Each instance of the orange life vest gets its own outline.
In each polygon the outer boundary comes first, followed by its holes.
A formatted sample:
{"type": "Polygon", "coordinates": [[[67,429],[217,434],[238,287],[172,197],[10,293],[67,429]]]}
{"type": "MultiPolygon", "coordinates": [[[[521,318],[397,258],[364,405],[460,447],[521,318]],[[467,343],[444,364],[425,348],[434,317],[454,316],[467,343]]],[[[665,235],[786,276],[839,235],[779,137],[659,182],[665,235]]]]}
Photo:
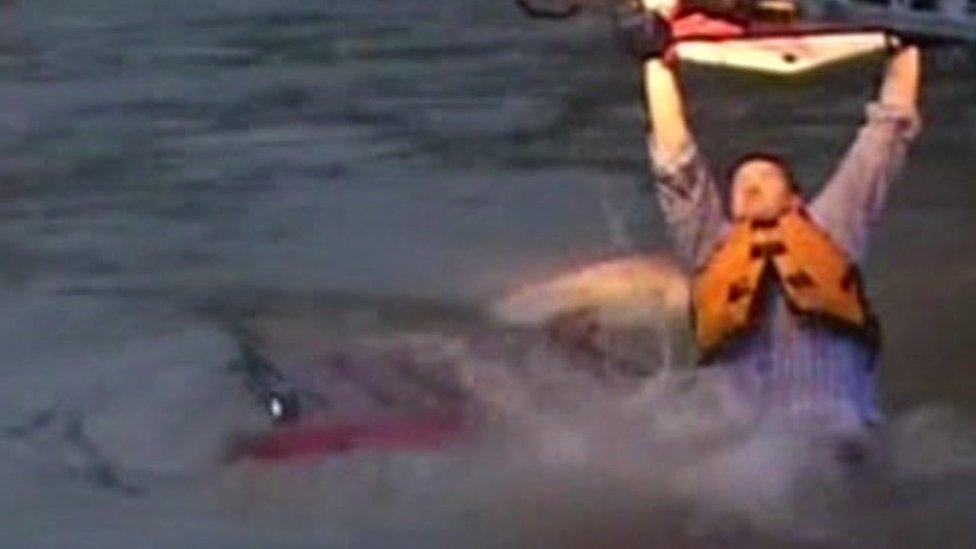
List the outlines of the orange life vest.
{"type": "Polygon", "coordinates": [[[767,279],[774,279],[783,289],[790,309],[797,314],[826,321],[830,324],[866,336],[873,342],[875,336],[874,321],[866,302],[857,268],[838,245],[800,209],[794,209],[769,222],[737,222],[695,278],[693,285],[694,326],[698,345],[704,361],[733,336],[748,331],[761,313],[762,295],[767,279]]]}

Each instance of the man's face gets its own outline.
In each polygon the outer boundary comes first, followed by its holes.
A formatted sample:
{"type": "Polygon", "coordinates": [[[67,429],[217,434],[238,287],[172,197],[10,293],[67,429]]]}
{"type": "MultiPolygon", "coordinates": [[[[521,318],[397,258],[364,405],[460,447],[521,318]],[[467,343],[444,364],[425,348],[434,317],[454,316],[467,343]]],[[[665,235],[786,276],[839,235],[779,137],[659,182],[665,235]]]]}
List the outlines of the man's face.
{"type": "Polygon", "coordinates": [[[791,208],[800,204],[800,198],[791,189],[787,173],[777,164],[767,160],[758,159],[745,162],[733,173],[731,201],[731,210],[734,220],[763,221],[772,220],[791,208]]]}

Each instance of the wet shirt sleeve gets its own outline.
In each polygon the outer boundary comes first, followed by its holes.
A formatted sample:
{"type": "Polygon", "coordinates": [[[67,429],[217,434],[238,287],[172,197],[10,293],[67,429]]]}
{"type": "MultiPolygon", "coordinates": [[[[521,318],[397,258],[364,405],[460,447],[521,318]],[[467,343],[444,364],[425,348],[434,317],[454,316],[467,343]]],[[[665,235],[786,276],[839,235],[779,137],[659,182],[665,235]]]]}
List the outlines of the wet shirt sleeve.
{"type": "Polygon", "coordinates": [[[856,261],[863,260],[870,230],[877,222],[883,209],[890,183],[901,168],[909,147],[917,135],[920,127],[919,116],[914,109],[872,102],[866,109],[867,119],[845,156],[819,195],[810,206],[811,214],[851,256],[856,261]]]}
{"type": "Polygon", "coordinates": [[[690,143],[677,154],[669,157],[655,148],[652,141],[650,151],[657,188],[658,199],[676,244],[677,253],[688,266],[695,268],[700,267],[708,257],[717,242],[726,223],[714,177],[694,143],[690,143]]]}

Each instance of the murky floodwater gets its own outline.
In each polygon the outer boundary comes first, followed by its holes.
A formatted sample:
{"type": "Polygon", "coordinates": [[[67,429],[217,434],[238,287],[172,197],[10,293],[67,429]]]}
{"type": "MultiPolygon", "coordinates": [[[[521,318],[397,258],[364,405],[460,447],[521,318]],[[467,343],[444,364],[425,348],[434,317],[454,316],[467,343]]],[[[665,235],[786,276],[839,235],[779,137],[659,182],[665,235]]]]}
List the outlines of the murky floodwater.
{"type": "MultiPolygon", "coordinates": [[[[868,268],[869,289],[886,326],[883,384],[893,419],[881,457],[856,474],[792,439],[766,435],[732,436],[699,416],[669,383],[640,379],[607,385],[560,365],[566,357],[536,351],[531,333],[514,352],[478,312],[480,305],[517,283],[621,252],[666,251],[668,240],[647,184],[637,72],[611,47],[603,21],[545,25],[524,20],[508,2],[230,0],[53,2],[9,0],[0,7],[0,277],[4,305],[0,320],[1,513],[18,520],[0,529],[4,547],[207,546],[553,546],[631,545],[972,546],[976,430],[967,417],[976,400],[972,369],[976,350],[976,191],[976,60],[959,52],[930,53],[924,95],[926,130],[894,192],[868,268]],[[299,470],[221,465],[218,457],[232,433],[267,423],[228,364],[239,352],[223,321],[230,317],[255,321],[286,362],[341,347],[355,354],[369,337],[392,337],[362,353],[371,358],[408,332],[424,342],[400,352],[476,368],[509,360],[532,365],[492,386],[523,398],[508,422],[441,455],[361,456],[299,470]],[[550,393],[554,382],[579,405],[534,406],[535,385],[550,393]]],[[[876,59],[790,82],[699,69],[686,72],[694,122],[704,149],[717,167],[758,146],[788,155],[809,189],[825,178],[854,132],[880,67],[876,59]]]]}

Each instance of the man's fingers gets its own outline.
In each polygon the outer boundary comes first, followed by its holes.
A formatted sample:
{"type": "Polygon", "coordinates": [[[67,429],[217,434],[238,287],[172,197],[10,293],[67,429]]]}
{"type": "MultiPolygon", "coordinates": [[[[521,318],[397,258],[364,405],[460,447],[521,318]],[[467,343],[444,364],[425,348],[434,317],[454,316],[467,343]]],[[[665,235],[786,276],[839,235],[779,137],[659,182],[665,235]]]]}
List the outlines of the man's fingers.
{"type": "Polygon", "coordinates": [[[665,17],[669,17],[676,12],[679,4],[679,0],[640,0],[645,10],[649,12],[655,12],[660,14],[665,17]]]}

